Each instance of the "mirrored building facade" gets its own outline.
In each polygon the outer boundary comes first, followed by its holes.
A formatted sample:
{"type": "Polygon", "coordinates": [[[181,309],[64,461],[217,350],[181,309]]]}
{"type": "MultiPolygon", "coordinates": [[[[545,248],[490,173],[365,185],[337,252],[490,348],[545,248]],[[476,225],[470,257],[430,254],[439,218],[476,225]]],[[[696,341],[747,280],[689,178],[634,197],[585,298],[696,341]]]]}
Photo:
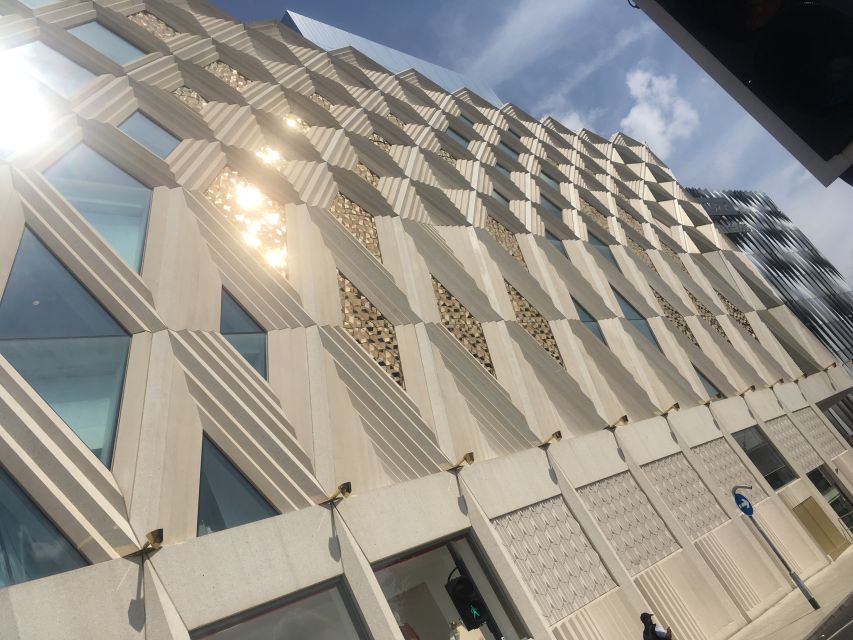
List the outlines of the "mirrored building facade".
{"type": "Polygon", "coordinates": [[[792,591],[792,585],[734,507],[730,487],[748,483],[757,514],[803,578],[819,574],[847,548],[853,456],[841,430],[851,427],[853,378],[781,300],[747,256],[733,245],[650,149],[620,132],[607,138],[487,101],[465,87],[449,91],[415,70],[393,71],[353,47],[325,50],[274,19],[244,25],[203,1],[0,1],[0,61],[16,79],[19,127],[3,129],[0,200],[0,638],[367,640],[635,638],[639,611],[652,610],[682,638],[726,639],[792,591]]]}

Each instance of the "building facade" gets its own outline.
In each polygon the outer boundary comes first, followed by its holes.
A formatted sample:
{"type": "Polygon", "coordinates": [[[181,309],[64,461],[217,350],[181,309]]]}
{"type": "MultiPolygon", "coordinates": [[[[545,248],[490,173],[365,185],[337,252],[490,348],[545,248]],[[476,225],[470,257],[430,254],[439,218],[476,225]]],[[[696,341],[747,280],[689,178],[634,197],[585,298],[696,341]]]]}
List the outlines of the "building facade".
{"type": "Polygon", "coordinates": [[[746,255],[734,248],[649,148],[618,132],[609,139],[532,117],[510,103],[498,108],[464,88],[450,93],[414,70],[395,74],[351,47],[327,52],[276,21],[241,24],[202,1],[0,2],[2,63],[19,81],[20,127],[6,130],[0,190],[0,639],[296,639],[626,639],[638,636],[640,611],[652,610],[683,639],[726,639],[791,591],[793,586],[730,499],[733,484],[749,484],[757,516],[802,578],[817,574],[847,548],[853,453],[824,411],[850,400],[853,379],[773,292],[746,255]]]}
{"type": "Polygon", "coordinates": [[[736,247],[749,256],[764,278],[771,284],[794,313],[839,361],[848,364],[853,360],[853,291],[839,272],[773,202],[768,195],[756,192],[732,191],[714,191],[689,187],[688,192],[702,204],[714,222],[736,247]]]}

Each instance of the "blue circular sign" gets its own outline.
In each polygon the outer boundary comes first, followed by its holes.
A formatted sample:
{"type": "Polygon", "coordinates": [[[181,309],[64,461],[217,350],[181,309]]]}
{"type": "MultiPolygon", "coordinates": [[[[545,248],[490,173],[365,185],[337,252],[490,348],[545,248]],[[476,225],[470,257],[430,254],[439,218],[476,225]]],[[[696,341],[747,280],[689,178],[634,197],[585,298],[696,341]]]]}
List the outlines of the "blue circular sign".
{"type": "Polygon", "coordinates": [[[734,497],[736,505],[744,514],[748,516],[752,516],[754,511],[753,506],[750,501],[747,497],[740,493],[735,493],[734,497]]]}

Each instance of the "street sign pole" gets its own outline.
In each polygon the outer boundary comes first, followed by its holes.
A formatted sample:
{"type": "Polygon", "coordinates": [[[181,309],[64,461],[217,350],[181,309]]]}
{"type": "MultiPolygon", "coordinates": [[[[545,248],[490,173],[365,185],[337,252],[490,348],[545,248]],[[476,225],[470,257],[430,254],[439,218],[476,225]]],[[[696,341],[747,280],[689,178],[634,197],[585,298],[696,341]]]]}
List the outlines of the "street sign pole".
{"type": "Polygon", "coordinates": [[[739,489],[752,489],[752,485],[734,485],[731,491],[737,507],[745,514],[777,557],[787,571],[792,580],[802,593],[814,610],[820,609],[820,606],[806,585],[788,563],[760,525],[754,518],[754,510],[753,506],[746,496],[736,491],[739,489]]]}

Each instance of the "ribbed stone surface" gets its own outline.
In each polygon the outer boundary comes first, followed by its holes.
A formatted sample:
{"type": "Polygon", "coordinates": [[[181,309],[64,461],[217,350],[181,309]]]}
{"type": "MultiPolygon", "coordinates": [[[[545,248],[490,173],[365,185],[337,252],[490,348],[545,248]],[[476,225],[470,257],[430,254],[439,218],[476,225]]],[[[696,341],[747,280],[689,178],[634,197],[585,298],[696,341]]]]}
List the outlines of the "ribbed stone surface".
{"type": "Polygon", "coordinates": [[[339,272],[338,278],[344,322],[343,326],[350,334],[380,366],[387,373],[402,387],[405,388],[398,344],[395,328],[383,315],[358,289],[355,285],[339,272]]]}
{"type": "Polygon", "coordinates": [[[364,247],[380,261],[382,260],[376,225],[374,218],[360,206],[339,192],[330,210],[332,214],[364,247]]]}
{"type": "Polygon", "coordinates": [[[695,540],[725,522],[727,518],[723,510],[682,453],[675,454],[649,463],[642,467],[647,474],[658,493],[666,498],[669,507],[675,514],[679,522],[687,532],[691,539],[695,540]]]}
{"type": "Polygon", "coordinates": [[[789,461],[798,465],[807,472],[812,470],[822,464],[822,460],[814,449],[797,429],[791,420],[786,414],[765,422],[767,429],[775,444],[789,461]]]}
{"type": "Polygon", "coordinates": [[[465,349],[494,376],[495,372],[481,323],[474,317],[462,303],[445,288],[443,284],[433,277],[432,282],[442,324],[458,339],[465,349]]]}
{"type": "Polygon", "coordinates": [[[607,537],[611,542],[624,565],[634,576],[678,550],[679,546],[630,473],[626,471],[580,488],[578,492],[589,510],[595,517],[607,537]]]}
{"type": "Polygon", "coordinates": [[[793,419],[803,432],[807,434],[815,444],[816,447],[822,455],[829,459],[844,453],[845,448],[831,432],[816,413],[812,407],[805,407],[797,411],[793,412],[793,419]]]}
{"type": "Polygon", "coordinates": [[[564,363],[555,338],[548,322],[510,283],[505,281],[505,285],[513,306],[516,318],[521,325],[561,366],[565,367],[564,363]]]}
{"type": "Polygon", "coordinates": [[[493,524],[536,600],[549,624],[554,624],[617,586],[562,498],[557,496],[496,518],[493,524]]]}
{"type": "Polygon", "coordinates": [[[517,260],[526,269],[527,267],[517,239],[513,233],[505,226],[492,217],[488,215],[486,229],[493,238],[497,241],[499,245],[517,260]]]}
{"type": "Polygon", "coordinates": [[[754,489],[741,491],[755,504],[768,496],[750,471],[732,449],[730,445],[723,437],[716,439],[693,448],[703,465],[713,477],[716,483],[716,487],[728,495],[732,487],[739,484],[745,484],[752,485],[754,489]]]}

